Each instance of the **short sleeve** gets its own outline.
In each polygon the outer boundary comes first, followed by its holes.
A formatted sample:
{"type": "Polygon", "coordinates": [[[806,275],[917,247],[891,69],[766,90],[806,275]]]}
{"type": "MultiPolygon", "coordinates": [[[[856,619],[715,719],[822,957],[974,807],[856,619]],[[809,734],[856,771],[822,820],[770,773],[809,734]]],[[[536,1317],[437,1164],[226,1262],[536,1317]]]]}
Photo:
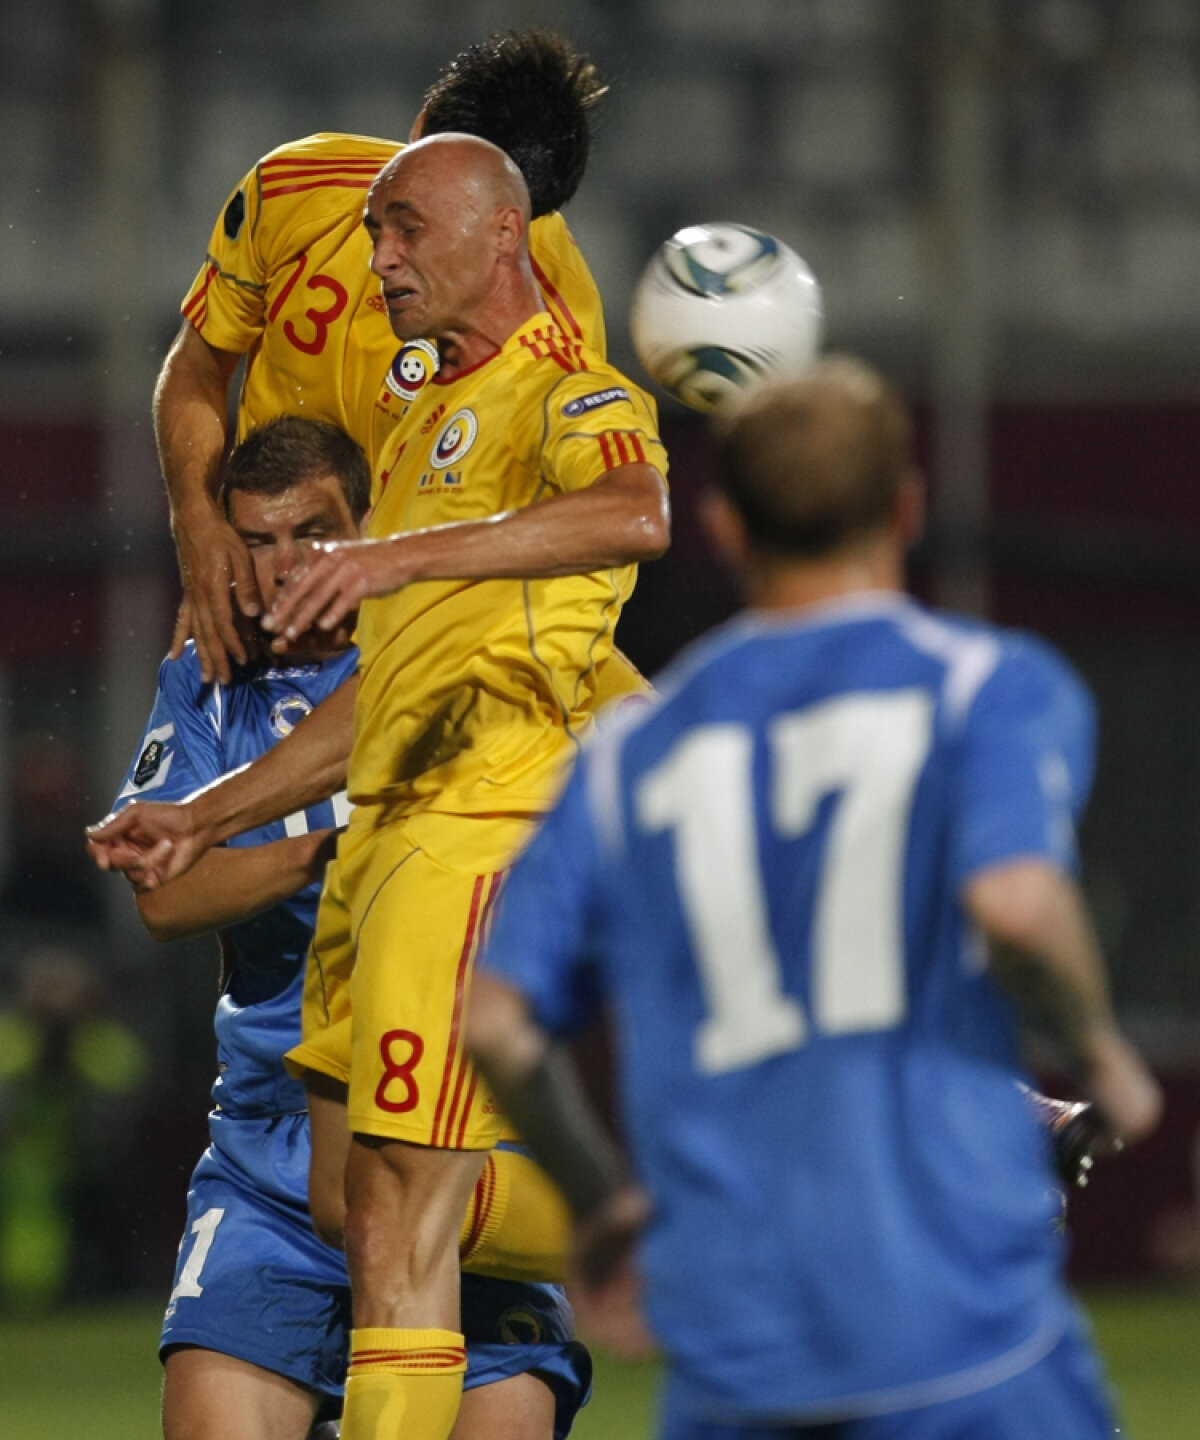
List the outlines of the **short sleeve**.
{"type": "Polygon", "coordinates": [[[483,967],[525,995],[538,1024],[550,1034],[562,1035],[585,1027],[598,1014],[599,980],[591,958],[596,953],[600,853],[589,811],[581,761],[557,804],[516,865],[504,890],[483,967]]]}
{"type": "Polygon", "coordinates": [[[264,327],[268,276],[256,243],[260,189],[257,165],[239,184],[225,204],[210,236],[206,261],[183,301],[181,312],[212,346],[240,354],[249,350],[264,327]]]}
{"type": "Polygon", "coordinates": [[[1022,637],[1011,640],[999,665],[981,689],[967,715],[962,737],[957,814],[952,860],[960,883],[987,866],[1023,857],[1043,857],[1073,873],[1078,867],[1076,829],[1089,795],[1094,772],[1096,723],[1093,700],[1080,678],[1057,653],[1041,643],[1022,637]]]}
{"type": "Polygon", "coordinates": [[[616,371],[606,366],[572,373],[553,387],[546,400],[542,470],[545,477],[562,493],[584,489],[614,469],[630,464],[647,463],[667,475],[667,454],[658,433],[656,409],[651,398],[616,371]]]}
{"type": "Polygon", "coordinates": [[[160,670],[158,691],[146,729],[113,808],[119,810],[133,800],[179,801],[224,773],[224,754],[220,731],[220,689],[203,683],[191,646],[180,660],[165,660],[160,670]]]}

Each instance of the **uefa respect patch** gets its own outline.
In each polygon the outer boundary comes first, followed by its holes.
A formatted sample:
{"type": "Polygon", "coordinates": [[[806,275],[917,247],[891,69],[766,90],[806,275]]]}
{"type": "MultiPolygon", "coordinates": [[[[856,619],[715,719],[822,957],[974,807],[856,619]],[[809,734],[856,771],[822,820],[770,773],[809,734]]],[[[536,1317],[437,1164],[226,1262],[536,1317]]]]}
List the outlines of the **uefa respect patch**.
{"type": "Polygon", "coordinates": [[[620,400],[629,401],[631,397],[627,389],[617,386],[572,399],[563,406],[563,414],[573,419],[620,400]]]}

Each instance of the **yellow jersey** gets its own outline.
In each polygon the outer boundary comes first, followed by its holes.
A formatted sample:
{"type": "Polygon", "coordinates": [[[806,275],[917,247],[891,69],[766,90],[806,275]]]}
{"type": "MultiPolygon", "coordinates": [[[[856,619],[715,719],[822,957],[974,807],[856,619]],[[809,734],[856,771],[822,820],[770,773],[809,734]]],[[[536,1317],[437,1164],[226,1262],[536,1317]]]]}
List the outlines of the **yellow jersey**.
{"type": "MultiPolygon", "coordinates": [[[[597,675],[612,653],[615,622],[634,585],[636,566],[582,575],[535,580],[425,581],[362,603],[359,614],[360,680],[349,788],[353,801],[462,814],[539,812],[547,806],[562,769],[596,707],[597,675]]],[[[446,523],[477,520],[582,489],[624,464],[646,462],[667,473],[653,400],[612,367],[567,336],[545,311],[523,324],[491,359],[447,381],[434,376],[415,393],[404,424],[386,443],[377,470],[369,533],[374,539],[446,523]]]]}
{"type": "MultiPolygon", "coordinates": [[[[378,172],[403,147],[397,142],[353,135],[317,134],[273,150],[244,178],[227,203],[211,237],[207,259],[183,303],[182,314],[215,347],[248,356],[238,412],[238,437],[283,414],[297,414],[338,424],[363,445],[373,465],[405,404],[412,362],[391,330],[377,277],[370,270],[372,246],[362,224],[366,193],[378,172]]],[[[593,278],[560,213],[534,220],[530,233],[531,258],[545,304],[566,334],[601,355],[605,353],[604,311],[593,278]]]]}

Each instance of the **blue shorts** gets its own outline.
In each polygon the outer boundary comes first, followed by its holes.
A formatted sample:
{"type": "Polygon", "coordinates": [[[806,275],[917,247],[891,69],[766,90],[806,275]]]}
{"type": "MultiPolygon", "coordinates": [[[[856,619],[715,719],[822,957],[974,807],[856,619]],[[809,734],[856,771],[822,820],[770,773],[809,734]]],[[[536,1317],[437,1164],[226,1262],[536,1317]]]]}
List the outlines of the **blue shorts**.
{"type": "MultiPolygon", "coordinates": [[[[188,1196],[187,1221],[160,1341],[161,1359],[174,1347],[193,1346],[235,1356],[338,1401],[342,1395],[351,1321],[350,1287],[344,1256],[317,1238],[305,1209],[286,1204],[246,1185],[244,1172],[210,1146],[194,1171],[188,1196]]],[[[464,1276],[462,1302],[468,1357],[465,1389],[533,1372],[552,1388],[556,1399],[556,1436],[564,1438],[590,1393],[592,1365],[587,1349],[573,1338],[573,1315],[561,1288],[464,1276]]],[[[338,1413],[336,1403],[321,1412],[338,1413]]]]}
{"type": "Polygon", "coordinates": [[[668,1386],[662,1440],[1112,1440],[1119,1432],[1102,1365],[1081,1326],[1068,1332],[1044,1359],[1007,1381],[968,1396],[905,1411],[822,1424],[774,1426],[716,1424],[694,1419],[675,1403],[668,1386]]]}

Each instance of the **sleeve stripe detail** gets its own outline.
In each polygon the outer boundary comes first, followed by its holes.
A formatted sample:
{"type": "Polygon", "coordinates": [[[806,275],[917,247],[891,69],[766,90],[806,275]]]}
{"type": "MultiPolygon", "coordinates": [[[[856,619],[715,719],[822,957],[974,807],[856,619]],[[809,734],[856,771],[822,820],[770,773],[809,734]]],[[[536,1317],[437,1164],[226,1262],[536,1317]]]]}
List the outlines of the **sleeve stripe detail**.
{"type": "Polygon", "coordinates": [[[584,337],[581,327],[560,292],[551,282],[543,269],[531,254],[530,261],[534,276],[546,299],[551,302],[556,312],[556,317],[566,322],[564,328],[574,335],[576,340],[582,341],[584,337]]]}
{"type": "Polygon", "coordinates": [[[364,190],[368,189],[374,177],[373,175],[359,178],[316,180],[305,183],[289,185],[275,185],[270,188],[264,187],[261,197],[264,201],[271,198],[325,188],[348,188],[364,190]]]}
{"type": "Polygon", "coordinates": [[[647,463],[647,456],[641,435],[637,432],[629,431],[607,431],[597,437],[608,470],[636,463],[647,463]]]}
{"type": "Polygon", "coordinates": [[[202,328],[207,315],[208,292],[218,273],[217,264],[209,263],[203,281],[199,288],[183,306],[183,315],[198,329],[202,328]]]}

